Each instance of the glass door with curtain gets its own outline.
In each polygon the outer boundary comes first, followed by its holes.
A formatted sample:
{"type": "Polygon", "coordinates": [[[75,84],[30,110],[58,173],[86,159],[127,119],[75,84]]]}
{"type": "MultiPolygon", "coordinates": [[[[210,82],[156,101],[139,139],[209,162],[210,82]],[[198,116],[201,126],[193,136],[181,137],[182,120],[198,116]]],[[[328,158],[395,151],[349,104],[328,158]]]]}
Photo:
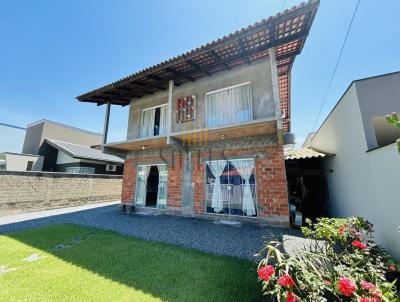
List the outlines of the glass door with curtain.
{"type": "Polygon", "coordinates": [[[144,138],[149,137],[165,135],[166,133],[167,111],[167,104],[159,106],[150,108],[142,110],[142,117],[140,134],[140,138],[144,138]]]}
{"type": "Polygon", "coordinates": [[[167,201],[168,173],[168,169],[166,164],[156,164],[154,165],[138,165],[137,169],[135,199],[134,204],[138,207],[155,207],[163,209],[166,209],[167,201]]]}
{"type": "Polygon", "coordinates": [[[158,165],[159,175],[158,194],[156,207],[159,208],[165,209],[167,204],[167,192],[168,178],[168,174],[167,165],[158,165]]]}
{"type": "Polygon", "coordinates": [[[256,199],[256,187],[254,165],[254,159],[239,159],[235,160],[206,161],[206,165],[206,212],[215,214],[236,215],[251,217],[257,216],[256,199]]]}
{"type": "Polygon", "coordinates": [[[147,186],[148,168],[148,166],[138,166],[137,168],[136,183],[136,191],[135,189],[136,195],[134,205],[140,207],[144,207],[146,202],[147,186]]]}
{"type": "Polygon", "coordinates": [[[253,116],[252,111],[252,106],[251,87],[250,83],[241,84],[207,93],[206,96],[206,121],[207,127],[215,127],[233,125],[252,120],[253,116]]]}

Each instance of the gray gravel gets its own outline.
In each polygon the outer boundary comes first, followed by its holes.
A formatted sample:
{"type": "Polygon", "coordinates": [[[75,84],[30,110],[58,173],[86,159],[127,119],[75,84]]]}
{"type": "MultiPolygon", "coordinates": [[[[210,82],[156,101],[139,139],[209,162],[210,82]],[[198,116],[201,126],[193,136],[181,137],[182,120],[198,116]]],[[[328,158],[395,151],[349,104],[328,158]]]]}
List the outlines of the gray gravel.
{"type": "Polygon", "coordinates": [[[67,213],[64,208],[59,215],[54,209],[51,216],[16,222],[10,221],[10,216],[6,219],[0,217],[0,233],[7,233],[51,224],[70,223],[113,231],[123,234],[152,241],[163,242],[221,255],[226,255],[255,260],[254,254],[258,253],[266,242],[272,239],[280,238],[284,235],[299,235],[300,232],[281,228],[263,227],[253,224],[247,224],[243,223],[239,226],[233,226],[217,224],[210,220],[163,215],[155,216],[147,216],[123,213],[119,211],[116,204],[78,211],[67,213]]]}

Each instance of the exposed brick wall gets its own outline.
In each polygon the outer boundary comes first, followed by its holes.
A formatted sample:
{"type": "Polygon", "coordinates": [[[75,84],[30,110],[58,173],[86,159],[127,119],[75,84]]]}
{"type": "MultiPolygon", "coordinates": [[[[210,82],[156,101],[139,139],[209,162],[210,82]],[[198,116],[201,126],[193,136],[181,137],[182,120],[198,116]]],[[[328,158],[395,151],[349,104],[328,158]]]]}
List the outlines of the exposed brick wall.
{"type": "Polygon", "coordinates": [[[251,155],[261,152],[267,155],[263,158],[256,157],[255,162],[255,168],[258,217],[264,218],[268,221],[284,224],[288,223],[289,212],[288,207],[286,178],[283,153],[282,147],[268,147],[246,148],[231,150],[212,152],[204,152],[197,154],[193,157],[193,178],[195,183],[194,192],[195,213],[199,214],[204,213],[205,188],[204,184],[205,178],[205,167],[204,163],[199,164],[199,158],[221,159],[225,156],[227,157],[242,156],[246,154],[251,155]]]}
{"type": "Polygon", "coordinates": [[[125,161],[123,182],[122,195],[121,199],[123,203],[132,203],[135,195],[136,175],[137,165],[144,164],[160,164],[166,162],[168,165],[168,187],[167,192],[168,196],[167,201],[167,208],[174,210],[179,210],[181,206],[181,192],[182,176],[183,162],[182,164],[183,156],[179,153],[175,153],[173,160],[171,154],[163,156],[156,154],[148,156],[138,156],[128,159],[125,161]]]}
{"type": "Polygon", "coordinates": [[[43,172],[26,172],[0,171],[0,215],[6,215],[29,211],[70,206],[87,204],[105,201],[119,200],[121,195],[122,181],[122,176],[100,175],[86,175],[43,172]]]}
{"type": "MultiPolygon", "coordinates": [[[[205,198],[204,186],[205,176],[205,167],[203,159],[207,158],[216,159],[220,159],[224,157],[242,157],[248,155],[252,157],[256,154],[263,154],[263,156],[257,156],[255,160],[255,168],[258,217],[264,218],[265,220],[276,224],[287,225],[289,221],[286,178],[282,145],[281,147],[276,145],[272,147],[254,147],[233,149],[221,151],[203,151],[199,152],[195,151],[192,154],[192,159],[194,190],[194,213],[199,214],[204,214],[205,198]]],[[[168,200],[167,204],[168,208],[179,209],[181,205],[182,171],[183,167],[181,154],[176,155],[172,166],[172,156],[163,156],[163,158],[156,154],[149,155],[151,156],[138,155],[126,161],[125,166],[122,196],[122,202],[127,203],[132,202],[135,193],[136,175],[136,166],[139,164],[152,164],[161,163],[164,159],[169,163],[168,174],[168,200]]]]}

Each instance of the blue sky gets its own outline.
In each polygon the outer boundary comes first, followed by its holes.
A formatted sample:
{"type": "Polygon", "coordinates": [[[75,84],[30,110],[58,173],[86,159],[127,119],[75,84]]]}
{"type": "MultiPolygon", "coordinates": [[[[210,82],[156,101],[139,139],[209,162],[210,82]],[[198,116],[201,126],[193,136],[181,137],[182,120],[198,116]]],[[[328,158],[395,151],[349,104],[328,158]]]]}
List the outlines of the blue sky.
{"type": "MultiPolygon", "coordinates": [[[[274,14],[281,10],[284,0],[190,0],[105,1],[99,0],[38,1],[2,0],[0,14],[0,122],[21,126],[40,119],[45,118],[98,132],[102,131],[105,106],[76,102],[75,96],[103,85],[141,69],[189,50],[274,14]]],[[[357,0],[323,0],[302,53],[297,58],[292,70],[292,129],[299,143],[311,131],[326,89],[357,0]]],[[[400,0],[362,0],[318,125],[322,122],[352,80],[400,70],[400,28],[397,23],[400,0]]],[[[124,140],[126,135],[127,108],[112,106],[109,141],[124,140]]],[[[286,0],[286,8],[301,2],[296,0],[286,0]]]]}

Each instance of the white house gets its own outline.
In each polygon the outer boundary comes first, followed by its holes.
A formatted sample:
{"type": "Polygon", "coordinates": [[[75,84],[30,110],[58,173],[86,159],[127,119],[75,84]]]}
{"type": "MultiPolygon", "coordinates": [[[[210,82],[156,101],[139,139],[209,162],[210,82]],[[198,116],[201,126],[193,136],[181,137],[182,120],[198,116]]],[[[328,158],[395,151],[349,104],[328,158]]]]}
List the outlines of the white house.
{"type": "Polygon", "coordinates": [[[400,130],[393,129],[388,123],[384,122],[384,116],[393,112],[400,112],[400,72],[353,81],[349,87],[313,137],[307,144],[308,148],[335,155],[322,159],[323,169],[332,170],[328,177],[331,215],[340,217],[353,216],[362,216],[375,224],[376,238],[394,257],[400,259],[400,156],[396,148],[395,139],[400,138],[400,130]]]}

